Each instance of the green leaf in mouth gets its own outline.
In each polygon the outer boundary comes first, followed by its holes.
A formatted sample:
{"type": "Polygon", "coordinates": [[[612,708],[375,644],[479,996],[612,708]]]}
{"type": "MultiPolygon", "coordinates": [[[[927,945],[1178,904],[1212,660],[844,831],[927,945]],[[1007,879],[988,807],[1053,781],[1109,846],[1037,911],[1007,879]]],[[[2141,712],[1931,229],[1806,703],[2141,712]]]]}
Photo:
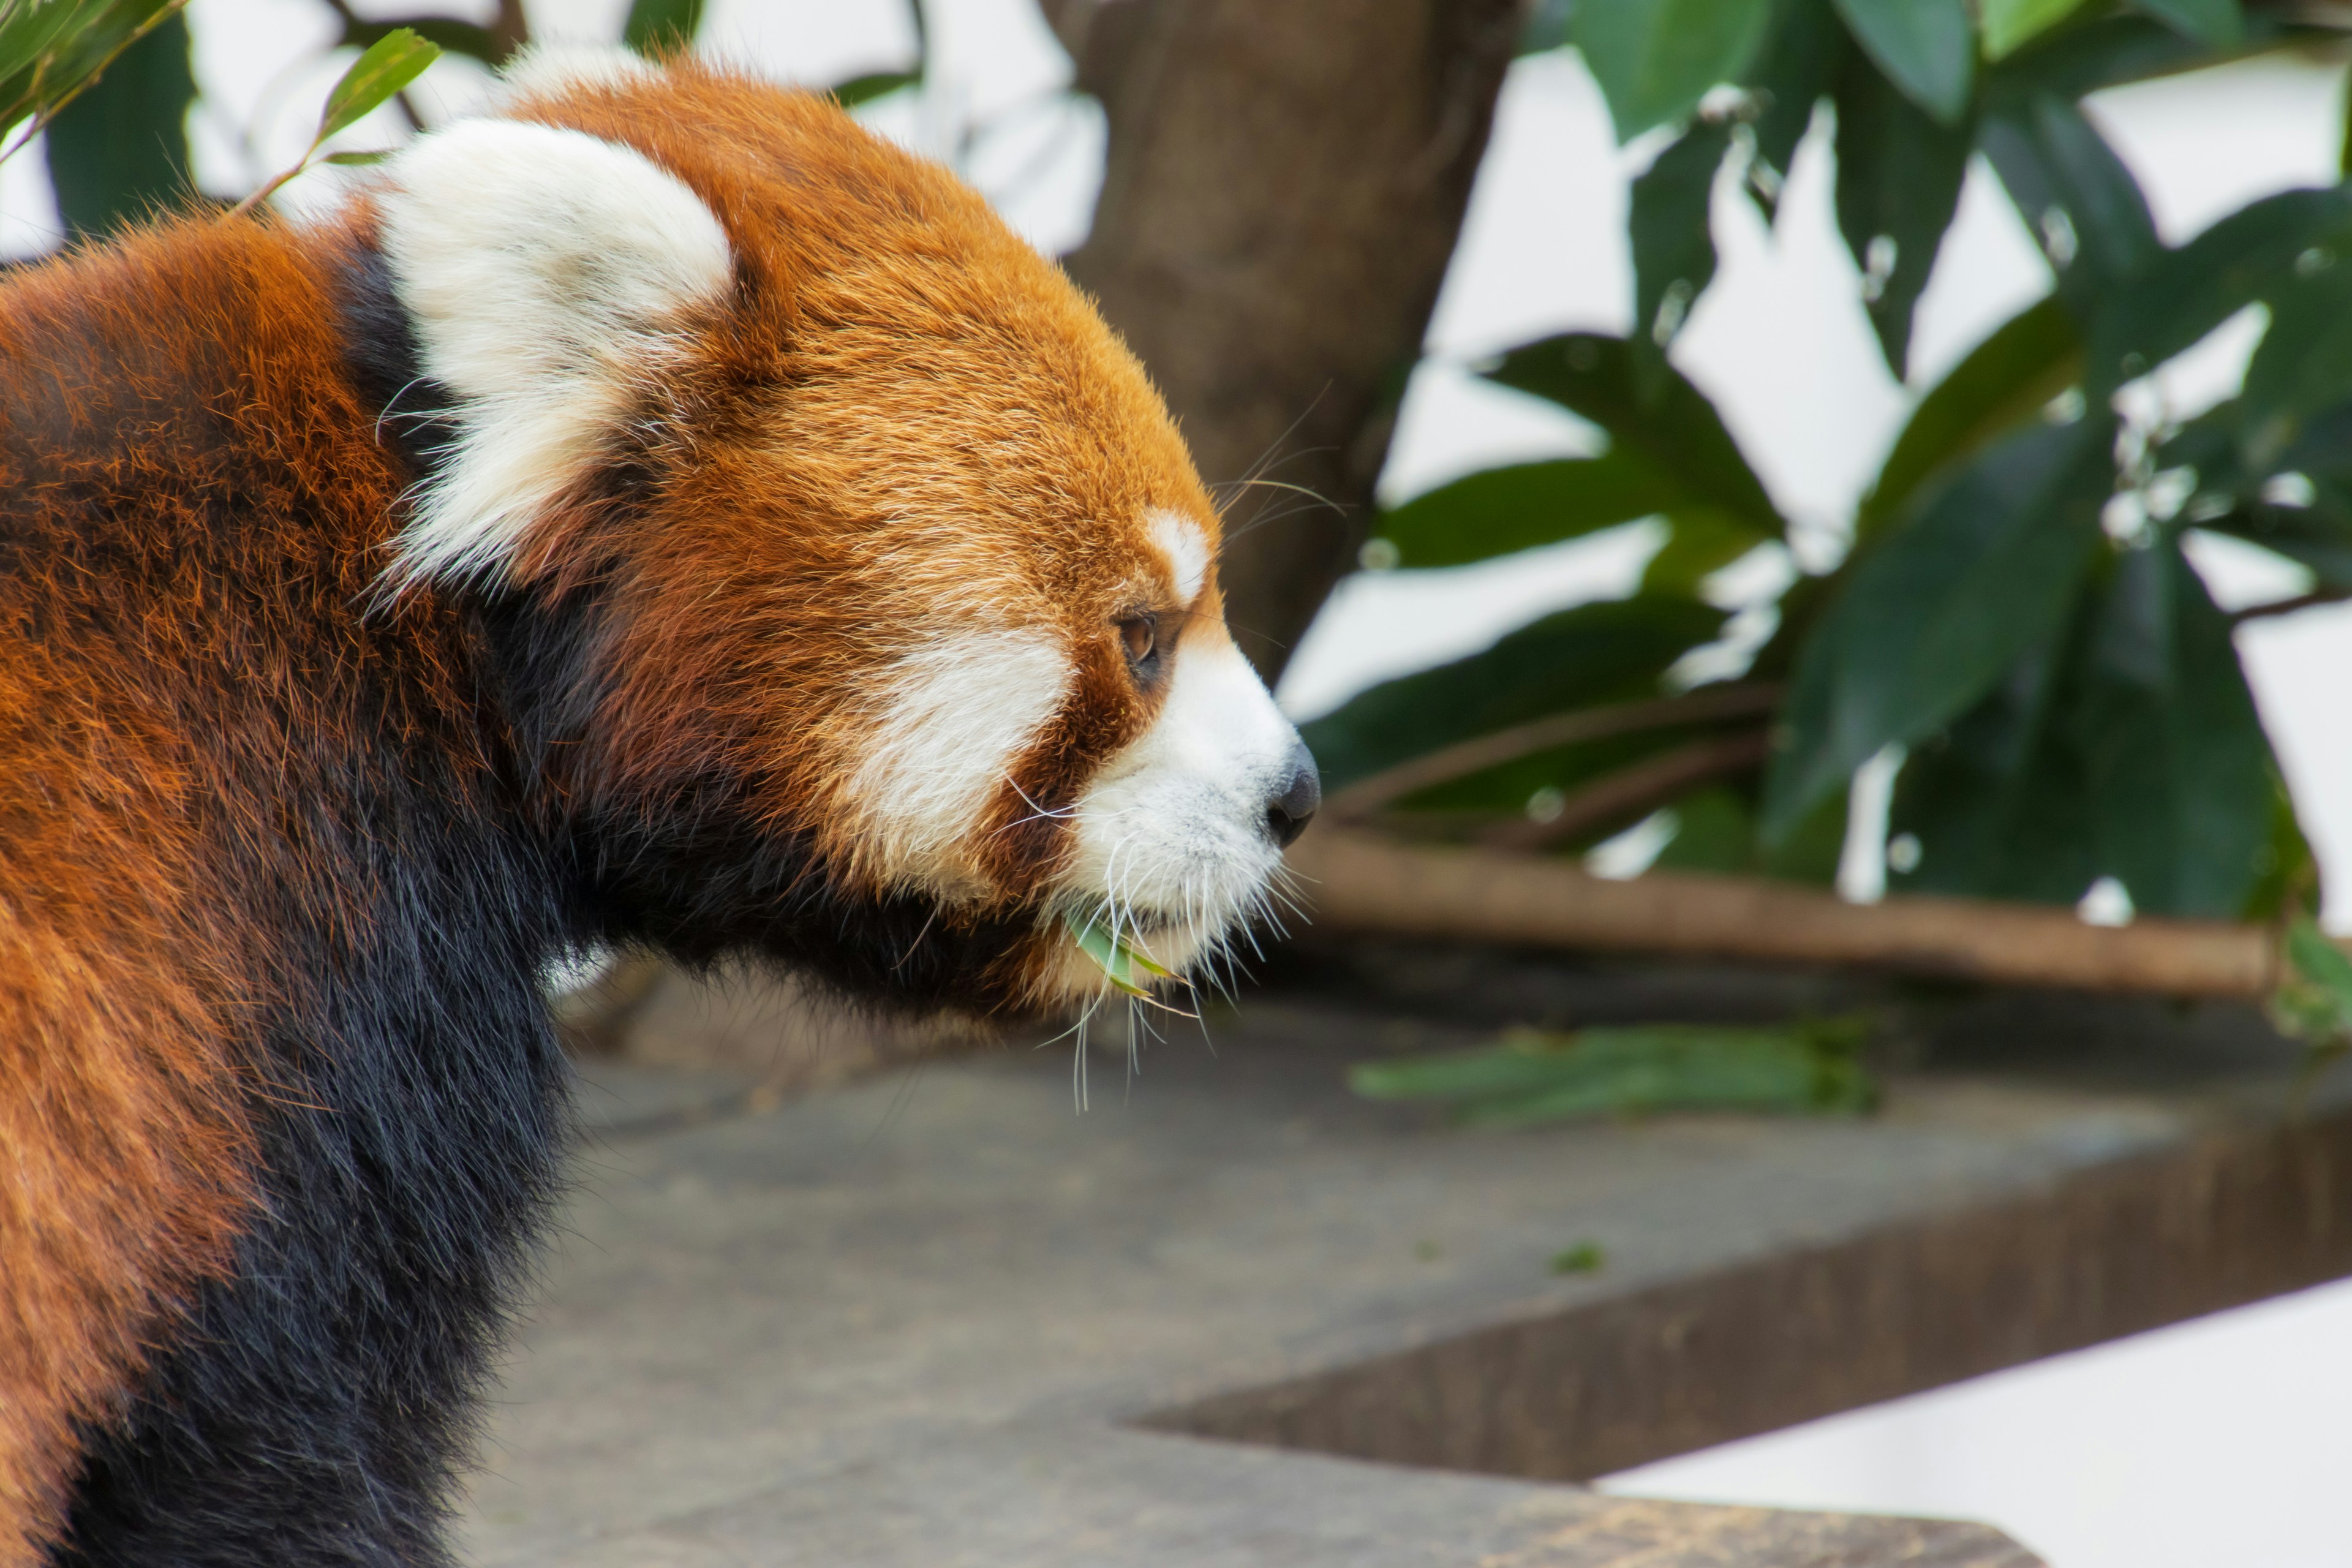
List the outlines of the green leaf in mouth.
{"type": "Polygon", "coordinates": [[[1149,981],[1175,978],[1172,971],[1158,963],[1122,934],[1086,916],[1066,912],[1062,921],[1077,946],[1102,972],[1115,987],[1131,995],[1149,998],[1149,981]]]}

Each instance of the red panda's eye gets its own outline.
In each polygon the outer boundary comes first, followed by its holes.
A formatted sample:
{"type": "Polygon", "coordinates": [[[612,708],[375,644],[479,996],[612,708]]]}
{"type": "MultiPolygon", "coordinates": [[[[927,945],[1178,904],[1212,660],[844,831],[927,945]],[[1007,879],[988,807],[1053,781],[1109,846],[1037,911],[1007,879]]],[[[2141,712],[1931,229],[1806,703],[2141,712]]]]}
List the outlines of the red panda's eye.
{"type": "Polygon", "coordinates": [[[1139,667],[1149,661],[1156,650],[1156,617],[1146,616],[1121,620],[1118,628],[1126,653],[1131,664],[1139,667]]]}

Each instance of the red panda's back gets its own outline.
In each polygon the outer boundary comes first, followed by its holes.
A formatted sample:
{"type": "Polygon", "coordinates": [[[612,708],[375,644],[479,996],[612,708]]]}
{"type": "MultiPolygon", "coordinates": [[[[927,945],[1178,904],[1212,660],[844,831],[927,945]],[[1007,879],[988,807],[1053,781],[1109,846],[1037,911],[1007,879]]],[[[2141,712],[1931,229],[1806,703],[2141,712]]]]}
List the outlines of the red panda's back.
{"type": "Polygon", "coordinates": [[[0,291],[0,1564],[27,1562],[62,1500],[71,1422],[100,1420],[154,1337],[155,1320],[201,1276],[224,1272],[247,1203],[250,1136],[237,1108],[233,1044],[247,995],[246,939],[207,868],[207,841],[236,831],[221,773],[332,717],[304,700],[317,662],[338,655],[320,631],[351,620],[365,568],[353,542],[382,517],[399,479],[368,437],[339,361],[332,305],[312,240],[257,224],[184,219],[20,274],[0,291]]]}

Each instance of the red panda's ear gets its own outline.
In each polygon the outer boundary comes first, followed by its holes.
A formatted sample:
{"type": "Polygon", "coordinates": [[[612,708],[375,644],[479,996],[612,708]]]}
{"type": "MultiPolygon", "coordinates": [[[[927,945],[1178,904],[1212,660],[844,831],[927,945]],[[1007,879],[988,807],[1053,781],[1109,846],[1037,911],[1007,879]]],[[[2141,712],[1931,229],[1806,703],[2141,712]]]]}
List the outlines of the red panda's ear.
{"type": "Polygon", "coordinates": [[[388,184],[378,196],[381,243],[401,302],[412,320],[425,375],[447,390],[457,431],[396,541],[395,584],[501,576],[535,521],[583,475],[629,414],[648,373],[680,353],[679,324],[695,308],[722,297],[732,273],[728,237],[708,207],[682,183],[636,152],[567,129],[492,120],[464,122],[420,139],[390,165],[388,184]]]}

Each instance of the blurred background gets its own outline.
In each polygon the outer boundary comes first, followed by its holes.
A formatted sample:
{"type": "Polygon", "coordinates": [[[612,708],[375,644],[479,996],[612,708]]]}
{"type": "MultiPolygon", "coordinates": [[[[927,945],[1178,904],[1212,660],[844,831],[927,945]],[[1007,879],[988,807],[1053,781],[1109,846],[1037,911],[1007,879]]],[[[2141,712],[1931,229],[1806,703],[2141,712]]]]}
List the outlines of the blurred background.
{"type": "MultiPolygon", "coordinates": [[[[482,103],[514,45],[688,35],[698,53],[840,94],[873,129],[952,166],[1094,291],[1167,388],[1230,510],[1235,626],[1342,791],[1510,726],[1707,697],[1637,732],[1530,744],[1365,796],[1360,820],[1414,841],[1505,843],[1627,878],[1657,865],[1832,886],[1851,901],[1905,889],[2077,906],[2104,923],[2153,914],[2352,928],[2352,203],[2342,195],[2351,8],[2223,3],[1895,5],[1707,0],[1465,6],[1454,22],[1386,46],[1359,37],[1141,37],[1118,0],[722,0],[700,6],[551,0],[436,10],[437,63],[331,145],[380,149],[482,103]],[[1366,227],[1359,187],[1384,181],[1394,230],[1366,227]]],[[[2063,1568],[2352,1564],[2352,1288],[2332,1287],[1643,1469],[1606,1483],[1639,1494],[1976,1517],[2001,1525],[2063,1568]]],[[[304,158],[338,78],[404,7],[307,0],[192,0],[0,172],[0,252],[29,258],[186,195],[236,201],[304,158]]],[[[320,169],[273,198],[298,216],[365,174],[320,169]]]]}

